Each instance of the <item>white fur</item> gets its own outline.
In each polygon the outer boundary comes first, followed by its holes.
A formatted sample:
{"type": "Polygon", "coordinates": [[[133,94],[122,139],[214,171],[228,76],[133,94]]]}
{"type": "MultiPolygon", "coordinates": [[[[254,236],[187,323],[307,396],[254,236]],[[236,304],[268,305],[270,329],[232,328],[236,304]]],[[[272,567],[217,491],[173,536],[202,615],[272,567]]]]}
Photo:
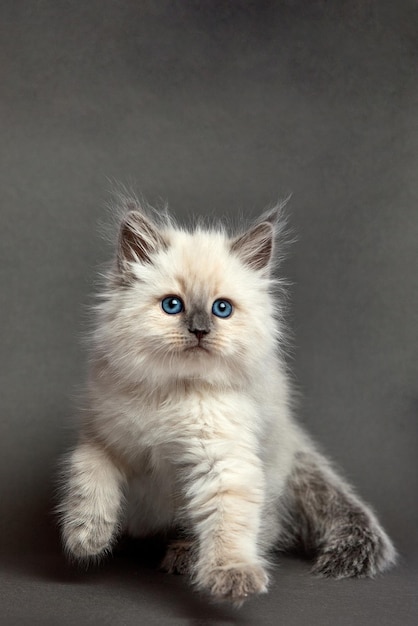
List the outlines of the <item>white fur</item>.
{"type": "Polygon", "coordinates": [[[179,526],[195,537],[198,547],[194,578],[197,585],[219,597],[228,596],[239,602],[249,593],[266,591],[265,555],[279,540],[282,533],[280,503],[298,452],[316,454],[310,441],[290,417],[287,372],[277,344],[284,333],[280,323],[280,304],[274,296],[275,286],[270,274],[271,256],[263,248],[271,224],[271,240],[277,227],[271,218],[264,222],[264,231],[238,243],[221,229],[184,231],[167,222],[155,227],[158,237],[147,226],[141,241],[141,224],[135,229],[139,248],[121,253],[124,261],[111,267],[97,310],[97,321],[92,339],[91,362],[79,447],[69,457],[62,504],[63,535],[67,550],[77,557],[96,556],[109,547],[121,522],[130,534],[141,536],[179,526]],[[160,301],[167,295],[181,296],[187,310],[197,303],[210,313],[213,300],[226,297],[235,307],[230,319],[210,318],[214,328],[201,340],[207,350],[190,350],[197,338],[182,325],[182,315],[166,315],[160,301]],[[236,592],[221,578],[226,570],[241,578],[241,586],[236,592]],[[250,262],[258,254],[256,266],[250,262]]]}

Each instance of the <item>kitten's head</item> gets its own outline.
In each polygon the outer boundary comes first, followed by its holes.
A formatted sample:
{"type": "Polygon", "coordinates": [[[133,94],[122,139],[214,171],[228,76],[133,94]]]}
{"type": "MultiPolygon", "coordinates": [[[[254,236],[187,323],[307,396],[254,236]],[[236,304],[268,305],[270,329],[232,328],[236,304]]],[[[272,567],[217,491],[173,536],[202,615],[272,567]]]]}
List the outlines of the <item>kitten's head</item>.
{"type": "Polygon", "coordinates": [[[266,215],[248,230],[237,236],[228,236],[223,228],[209,229],[198,227],[190,231],[177,227],[169,220],[159,224],[139,209],[129,211],[123,218],[119,234],[116,263],[110,275],[103,301],[99,307],[100,319],[95,335],[95,343],[101,357],[129,383],[147,380],[156,386],[180,379],[200,379],[214,384],[233,385],[251,377],[274,348],[277,337],[271,274],[275,234],[280,211],[275,210],[266,215]]]}

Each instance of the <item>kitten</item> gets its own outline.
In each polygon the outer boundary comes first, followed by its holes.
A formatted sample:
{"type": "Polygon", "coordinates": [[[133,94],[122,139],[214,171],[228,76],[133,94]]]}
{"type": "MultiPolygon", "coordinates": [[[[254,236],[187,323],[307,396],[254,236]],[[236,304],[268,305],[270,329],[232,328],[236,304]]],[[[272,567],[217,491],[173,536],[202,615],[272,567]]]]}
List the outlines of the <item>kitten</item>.
{"type": "Polygon", "coordinates": [[[60,511],[63,541],[67,552],[76,559],[90,559],[108,553],[121,530],[138,537],[178,529],[182,538],[170,544],[163,565],[168,572],[188,572],[195,585],[217,599],[230,600],[239,606],[246,597],[268,590],[267,556],[273,548],[292,549],[297,546],[314,555],[313,573],[333,577],[374,576],[395,562],[395,549],[373,513],[334,470],[291,417],[291,399],[285,364],[279,348],[282,338],[281,306],[272,272],[276,241],[282,222],[279,208],[263,216],[248,231],[230,237],[223,228],[183,230],[167,217],[150,217],[139,207],[128,206],[122,220],[114,263],[106,276],[106,284],[97,307],[97,322],[93,333],[89,376],[78,446],[66,459],[60,511]]]}

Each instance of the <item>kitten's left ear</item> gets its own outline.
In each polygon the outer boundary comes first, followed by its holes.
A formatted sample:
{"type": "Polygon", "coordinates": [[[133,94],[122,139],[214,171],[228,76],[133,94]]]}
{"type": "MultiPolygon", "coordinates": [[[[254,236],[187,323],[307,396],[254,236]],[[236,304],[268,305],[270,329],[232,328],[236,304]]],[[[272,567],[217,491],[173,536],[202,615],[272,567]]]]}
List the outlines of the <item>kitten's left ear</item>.
{"type": "Polygon", "coordinates": [[[272,258],[274,238],[274,227],[273,222],[266,216],[264,221],[255,225],[245,233],[234,240],[231,245],[231,251],[236,253],[246,265],[256,270],[262,270],[268,268],[272,258]]]}

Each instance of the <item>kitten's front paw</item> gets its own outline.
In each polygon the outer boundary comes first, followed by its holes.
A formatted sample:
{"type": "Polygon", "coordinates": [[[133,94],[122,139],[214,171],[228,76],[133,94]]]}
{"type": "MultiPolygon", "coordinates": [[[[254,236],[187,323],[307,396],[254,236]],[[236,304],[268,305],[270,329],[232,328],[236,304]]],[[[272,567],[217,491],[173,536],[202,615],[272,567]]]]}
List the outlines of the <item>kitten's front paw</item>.
{"type": "Polygon", "coordinates": [[[62,534],[65,547],[70,556],[78,560],[86,560],[102,556],[106,551],[110,549],[114,532],[114,524],[102,520],[98,521],[94,520],[83,520],[77,521],[75,520],[70,523],[64,524],[62,534]]]}
{"type": "Polygon", "coordinates": [[[230,601],[239,606],[250,596],[254,594],[264,593],[267,591],[268,577],[264,569],[260,565],[243,564],[242,565],[218,567],[209,572],[202,580],[198,581],[198,585],[206,590],[217,600],[230,601]]]}
{"type": "Polygon", "coordinates": [[[356,527],[341,529],[334,536],[329,538],[318,554],[312,573],[322,576],[335,578],[362,577],[371,577],[388,568],[395,561],[396,553],[389,539],[381,529],[371,526],[356,527]]]}
{"type": "Polygon", "coordinates": [[[167,549],[167,551],[161,565],[162,569],[171,574],[191,574],[196,560],[196,556],[194,548],[194,544],[192,541],[182,540],[175,540],[170,543],[167,549]]]}

